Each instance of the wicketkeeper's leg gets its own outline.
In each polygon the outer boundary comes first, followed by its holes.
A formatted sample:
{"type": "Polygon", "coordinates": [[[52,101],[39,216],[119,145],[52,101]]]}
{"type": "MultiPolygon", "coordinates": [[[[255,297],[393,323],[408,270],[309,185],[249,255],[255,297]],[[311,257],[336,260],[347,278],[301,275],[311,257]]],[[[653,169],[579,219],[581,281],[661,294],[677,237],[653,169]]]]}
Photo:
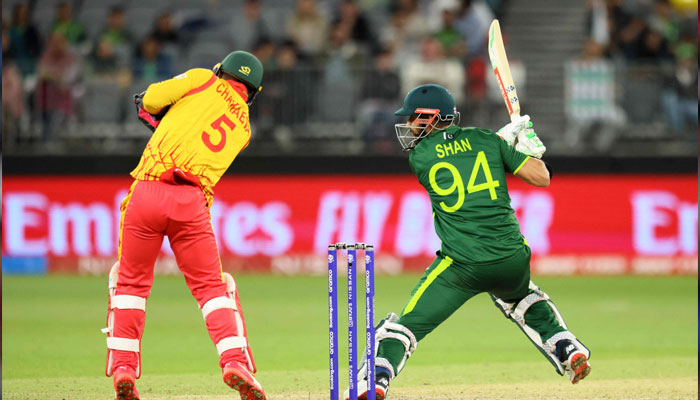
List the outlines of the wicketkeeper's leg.
{"type": "Polygon", "coordinates": [[[245,365],[252,374],[256,370],[248,342],[246,328],[235,282],[229,274],[223,274],[216,242],[207,211],[203,211],[201,215],[192,220],[178,223],[174,222],[168,229],[168,234],[178,265],[185,276],[186,282],[202,311],[206,326],[220,356],[220,365],[222,369],[228,362],[235,361],[245,365]]]}
{"type": "Polygon", "coordinates": [[[107,342],[108,352],[106,370],[106,375],[110,377],[118,366],[125,366],[135,370],[136,377],[140,377],[140,344],[144,329],[146,301],[149,295],[153,282],[153,267],[162,244],[165,219],[162,213],[153,212],[158,209],[157,202],[162,196],[153,185],[145,185],[140,182],[133,185],[130,192],[122,204],[122,220],[119,247],[119,261],[111,268],[109,282],[109,310],[107,320],[107,327],[103,331],[108,334],[107,342]]]}

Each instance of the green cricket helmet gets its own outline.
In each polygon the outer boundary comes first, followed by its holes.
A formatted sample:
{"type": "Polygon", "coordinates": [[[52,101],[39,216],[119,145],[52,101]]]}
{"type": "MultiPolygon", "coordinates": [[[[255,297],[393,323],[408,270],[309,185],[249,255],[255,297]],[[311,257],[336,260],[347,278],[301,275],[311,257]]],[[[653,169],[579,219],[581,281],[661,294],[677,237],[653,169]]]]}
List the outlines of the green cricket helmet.
{"type": "Polygon", "coordinates": [[[456,104],[453,97],[445,87],[435,84],[425,84],[412,89],[406,96],[402,106],[394,115],[410,117],[407,123],[395,125],[397,137],[404,150],[409,151],[415,147],[419,141],[433,131],[459,123],[459,113],[456,109],[456,104]]]}
{"type": "Polygon", "coordinates": [[[214,72],[218,77],[222,71],[233,76],[238,80],[245,84],[248,90],[248,97],[247,104],[250,106],[256,96],[262,89],[261,85],[263,74],[263,66],[257,57],[250,53],[245,51],[234,51],[226,56],[221,62],[214,67],[214,72]]]}

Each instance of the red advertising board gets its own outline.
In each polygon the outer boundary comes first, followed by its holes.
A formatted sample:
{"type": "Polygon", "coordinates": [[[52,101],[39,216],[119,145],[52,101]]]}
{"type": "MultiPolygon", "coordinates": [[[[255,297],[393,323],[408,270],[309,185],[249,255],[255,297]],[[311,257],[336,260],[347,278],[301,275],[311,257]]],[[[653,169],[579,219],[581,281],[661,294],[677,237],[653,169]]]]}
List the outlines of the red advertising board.
{"type": "MultiPolygon", "coordinates": [[[[372,243],[377,249],[377,269],[390,273],[410,269],[424,269],[441,245],[433,229],[430,203],[424,190],[412,176],[395,175],[311,176],[244,176],[226,175],[217,186],[211,213],[224,268],[236,270],[262,270],[280,273],[320,273],[326,268],[324,254],[328,244],[339,241],[372,243]]],[[[566,274],[583,273],[640,273],[644,274],[697,273],[698,219],[698,189],[696,176],[642,175],[571,175],[554,177],[550,188],[534,188],[514,177],[508,181],[513,207],[533,252],[533,272],[538,273],[566,274]]],[[[76,270],[87,273],[104,272],[116,258],[119,226],[119,205],[131,183],[128,177],[75,177],[3,176],[3,259],[43,258],[49,271],[76,270]]],[[[157,268],[164,270],[177,269],[166,239],[157,268]]]]}

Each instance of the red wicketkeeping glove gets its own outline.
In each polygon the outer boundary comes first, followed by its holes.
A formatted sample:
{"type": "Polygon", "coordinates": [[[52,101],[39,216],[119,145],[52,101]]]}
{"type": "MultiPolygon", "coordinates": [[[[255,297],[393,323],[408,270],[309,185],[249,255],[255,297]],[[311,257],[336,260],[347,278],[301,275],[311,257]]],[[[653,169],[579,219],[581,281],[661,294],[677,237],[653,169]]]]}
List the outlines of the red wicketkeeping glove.
{"type": "Polygon", "coordinates": [[[153,132],[158,126],[161,120],[165,115],[169,109],[169,106],[164,108],[160,113],[155,115],[147,112],[144,107],[142,99],[145,94],[145,90],[144,92],[138,94],[134,94],[134,102],[136,106],[137,116],[141,122],[153,132]]]}

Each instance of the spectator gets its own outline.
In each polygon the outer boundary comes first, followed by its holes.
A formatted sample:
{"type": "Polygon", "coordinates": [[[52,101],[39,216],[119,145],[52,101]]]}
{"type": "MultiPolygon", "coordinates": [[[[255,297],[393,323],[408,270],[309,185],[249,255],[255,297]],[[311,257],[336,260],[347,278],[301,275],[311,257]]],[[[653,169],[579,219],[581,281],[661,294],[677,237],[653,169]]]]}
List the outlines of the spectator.
{"type": "Polygon", "coordinates": [[[401,94],[401,84],[399,76],[394,66],[393,55],[392,50],[385,48],[380,50],[375,54],[374,61],[374,66],[366,76],[362,87],[361,96],[364,99],[384,101],[395,108],[395,103],[400,100],[401,94]]]}
{"type": "Polygon", "coordinates": [[[669,48],[669,43],[661,33],[654,29],[647,26],[643,31],[641,38],[642,39],[637,56],[639,59],[655,63],[669,61],[673,58],[669,48]]]}
{"type": "Polygon", "coordinates": [[[444,57],[442,48],[439,41],[433,37],[427,37],[422,41],[420,56],[417,56],[403,65],[400,71],[402,92],[407,94],[410,89],[426,83],[433,83],[441,85],[448,89],[453,96],[459,108],[464,103],[465,72],[460,62],[452,59],[448,59],[444,57]]]}
{"type": "Polygon", "coordinates": [[[309,66],[301,58],[294,42],[288,41],[279,46],[276,53],[275,62],[276,67],[268,74],[266,96],[270,98],[268,103],[274,111],[274,122],[286,125],[291,125],[307,120],[310,110],[309,95],[308,91],[312,84],[312,78],[309,66]]]}
{"type": "Polygon", "coordinates": [[[429,32],[427,21],[425,17],[419,8],[417,0],[398,0],[397,7],[395,13],[401,14],[405,20],[405,28],[408,41],[409,40],[418,40],[428,34],[429,32]]]}
{"type": "Polygon", "coordinates": [[[341,24],[350,32],[350,36],[352,40],[368,49],[373,50],[377,47],[377,43],[367,18],[357,4],[356,0],[342,0],[339,6],[339,12],[333,24],[341,24]]]}
{"type": "Polygon", "coordinates": [[[15,137],[18,133],[20,129],[20,121],[24,114],[25,108],[25,95],[22,80],[22,74],[16,64],[11,58],[6,58],[11,46],[11,41],[7,27],[3,23],[2,42],[3,65],[2,68],[2,120],[3,142],[5,146],[15,141],[15,137]]]}
{"type": "Polygon", "coordinates": [[[300,52],[306,55],[314,56],[319,54],[325,45],[328,34],[328,24],[325,16],[320,13],[317,7],[315,0],[298,0],[295,12],[287,21],[287,31],[289,36],[295,43],[300,52]]]}
{"type": "Polygon", "coordinates": [[[390,23],[383,28],[380,33],[380,40],[383,47],[390,48],[394,56],[394,60],[396,64],[402,64],[420,50],[418,44],[422,38],[429,34],[425,19],[418,9],[417,1],[413,0],[399,0],[395,6],[390,18],[390,23]]]}
{"type": "Polygon", "coordinates": [[[15,62],[16,66],[24,76],[33,75],[36,71],[36,63],[41,51],[41,39],[38,31],[30,20],[30,15],[28,7],[22,3],[17,3],[14,7],[12,16],[11,25],[7,33],[9,46],[7,50],[3,49],[3,59],[11,59],[15,62]]]}
{"type": "Polygon", "coordinates": [[[150,36],[152,38],[156,40],[161,45],[178,45],[180,41],[180,36],[174,26],[171,14],[166,12],[160,15],[159,15],[156,21],[154,29],[150,36]]]}
{"type": "Polygon", "coordinates": [[[627,13],[623,8],[621,4],[622,0],[613,0],[613,8],[614,12],[612,16],[613,20],[612,46],[611,55],[615,55],[618,51],[625,58],[631,60],[636,59],[642,51],[643,35],[646,29],[646,25],[640,16],[627,13]]]}
{"type": "Polygon", "coordinates": [[[358,93],[359,80],[365,60],[362,50],[350,37],[350,32],[347,26],[337,22],[331,29],[328,44],[321,57],[321,64],[325,66],[317,99],[319,115],[324,120],[348,122],[353,118],[356,97],[358,93]]]}
{"type": "Polygon", "coordinates": [[[650,28],[661,35],[667,42],[672,43],[678,41],[680,32],[680,23],[671,5],[668,0],[655,0],[653,12],[649,17],[647,23],[650,28]]]}
{"type": "Polygon", "coordinates": [[[116,75],[119,68],[118,60],[114,52],[113,43],[110,39],[103,37],[94,48],[87,60],[86,71],[86,76],[89,78],[98,77],[103,78],[116,75]]]}
{"type": "Polygon", "coordinates": [[[74,114],[74,102],[72,90],[80,75],[81,66],[79,57],[69,48],[68,41],[60,31],[55,31],[50,36],[47,47],[42,55],[38,65],[38,86],[36,98],[38,109],[41,113],[43,126],[43,136],[45,140],[51,138],[55,129],[63,127],[74,114]]]}
{"type": "MultiPolygon", "coordinates": [[[[279,150],[285,152],[294,151],[294,135],[300,125],[308,121],[310,115],[312,95],[308,92],[318,82],[313,77],[311,68],[300,55],[293,40],[287,40],[276,48],[273,59],[268,61],[270,68],[265,67],[266,73],[264,88],[265,96],[260,96],[259,105],[251,110],[251,119],[256,120],[256,126],[260,133],[256,140],[267,137],[279,145],[279,150]],[[253,109],[259,109],[258,113],[253,109]]],[[[270,48],[262,42],[263,52],[267,52],[270,48]]]]}
{"type": "Polygon", "coordinates": [[[604,0],[588,0],[586,4],[587,8],[587,12],[586,23],[588,38],[601,45],[604,49],[610,46],[610,19],[608,4],[612,2],[604,0]]]}
{"type": "Polygon", "coordinates": [[[394,67],[393,54],[389,48],[379,50],[374,58],[374,67],[366,74],[360,97],[362,100],[359,106],[359,117],[367,144],[379,153],[392,153],[396,148],[393,132],[396,121],[394,114],[397,102],[400,102],[401,90],[401,84],[399,76],[394,67]]]}
{"type": "Polygon", "coordinates": [[[490,8],[480,0],[462,0],[460,9],[457,14],[457,20],[454,27],[461,33],[466,43],[467,51],[467,57],[479,56],[485,54],[485,46],[487,42],[488,31],[491,21],[495,18],[490,8]]]}
{"type": "Polygon", "coordinates": [[[83,47],[87,40],[87,35],[85,27],[79,22],[73,18],[72,9],[68,2],[64,2],[57,5],[56,20],[52,25],[51,32],[59,32],[71,46],[75,48],[83,47]]]}
{"type": "Polygon", "coordinates": [[[447,7],[442,7],[441,14],[442,19],[440,29],[436,32],[435,36],[441,44],[447,57],[459,59],[463,58],[467,52],[466,45],[459,31],[455,27],[455,22],[457,10],[455,7],[445,6],[447,7]]]}
{"type": "Polygon", "coordinates": [[[270,38],[270,31],[267,24],[264,20],[261,5],[259,0],[246,0],[242,12],[236,12],[230,25],[231,27],[232,38],[235,45],[234,47],[239,49],[250,50],[260,41],[270,38]]]}
{"type": "Polygon", "coordinates": [[[128,68],[125,68],[114,48],[113,42],[104,36],[88,57],[85,76],[89,79],[99,79],[105,81],[113,81],[118,83],[123,90],[127,89],[131,83],[131,74],[128,68]]]}
{"type": "Polygon", "coordinates": [[[253,46],[252,52],[262,63],[265,71],[274,70],[275,66],[275,55],[277,52],[277,48],[274,42],[267,38],[262,38],[253,46]]]}
{"type": "Polygon", "coordinates": [[[568,146],[571,153],[578,152],[582,153],[594,151],[604,153],[610,150],[621,128],[623,128],[627,119],[625,112],[617,104],[615,90],[617,79],[613,62],[604,57],[605,46],[593,38],[589,38],[585,44],[583,51],[578,60],[571,60],[565,64],[565,96],[564,107],[567,118],[568,127],[564,133],[564,143],[568,146]]]}
{"type": "Polygon", "coordinates": [[[666,77],[666,84],[661,99],[665,116],[672,130],[677,134],[690,132],[693,139],[697,142],[698,116],[698,64],[697,37],[688,36],[675,47],[676,65],[671,74],[666,77]]]}
{"type": "Polygon", "coordinates": [[[133,74],[135,80],[142,80],[148,83],[164,80],[173,76],[174,72],[172,61],[169,57],[161,52],[159,40],[154,36],[150,36],[143,41],[138,50],[134,61],[133,74]]]}
{"type": "MultiPolygon", "coordinates": [[[[343,74],[349,73],[356,77],[361,72],[360,69],[365,66],[365,51],[352,38],[349,26],[337,21],[330,29],[328,42],[319,57],[321,65],[325,65],[326,69],[343,68],[343,74]]],[[[340,70],[334,71],[340,73],[340,70]]],[[[330,73],[335,73],[331,70],[330,73]]]]}
{"type": "Polygon", "coordinates": [[[106,28],[103,30],[99,36],[100,40],[108,40],[112,46],[131,46],[133,43],[133,37],[130,32],[127,31],[125,25],[124,12],[123,8],[117,6],[110,9],[106,28]]]}

